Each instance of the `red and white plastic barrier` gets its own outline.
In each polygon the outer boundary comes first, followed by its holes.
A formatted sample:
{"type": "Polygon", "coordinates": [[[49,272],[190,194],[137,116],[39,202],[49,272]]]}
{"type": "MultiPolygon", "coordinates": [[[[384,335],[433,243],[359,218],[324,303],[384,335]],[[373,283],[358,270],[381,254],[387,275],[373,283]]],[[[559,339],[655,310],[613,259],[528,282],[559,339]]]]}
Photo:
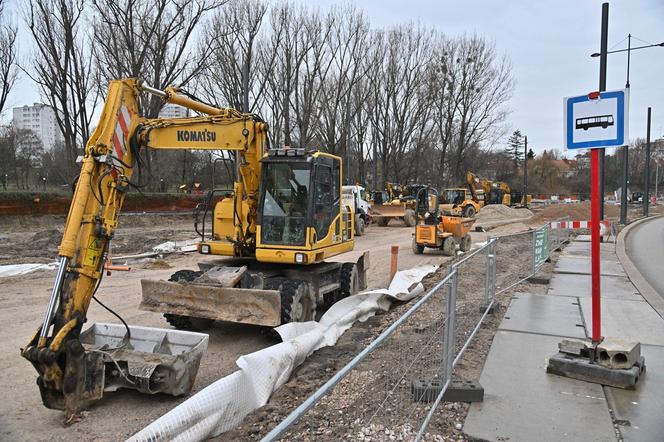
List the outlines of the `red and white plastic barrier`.
{"type": "MultiPolygon", "coordinates": [[[[591,225],[591,221],[585,220],[573,220],[569,221],[555,221],[550,223],[550,229],[562,229],[566,228],[575,229],[590,229],[591,225]]],[[[604,236],[610,231],[611,223],[605,220],[600,222],[600,235],[604,236]]]]}

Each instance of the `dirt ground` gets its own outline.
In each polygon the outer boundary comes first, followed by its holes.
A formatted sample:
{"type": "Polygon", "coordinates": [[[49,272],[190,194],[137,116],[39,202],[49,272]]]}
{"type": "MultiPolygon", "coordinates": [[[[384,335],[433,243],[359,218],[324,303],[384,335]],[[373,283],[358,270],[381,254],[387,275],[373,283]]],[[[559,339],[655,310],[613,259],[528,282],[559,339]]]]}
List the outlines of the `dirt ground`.
{"type": "MultiPolygon", "coordinates": [[[[56,215],[47,215],[36,217],[0,217],[0,264],[43,263],[54,262],[57,252],[57,248],[62,237],[65,217],[56,215]]],[[[119,227],[113,240],[111,250],[112,256],[118,256],[134,254],[150,251],[153,247],[166,241],[182,241],[195,237],[193,230],[193,219],[191,214],[166,216],[153,214],[128,214],[122,216],[119,227]]]]}
{"type": "MultiPolygon", "coordinates": [[[[62,412],[43,408],[35,382],[36,374],[27,361],[20,357],[19,349],[26,344],[39,325],[45,310],[55,271],[38,271],[30,274],[0,279],[0,351],[5,357],[5,363],[0,366],[0,392],[4,399],[0,403],[0,440],[68,440],[76,437],[86,440],[123,440],[185,399],[161,395],[152,396],[126,391],[108,393],[92,407],[82,421],[70,427],[62,427],[62,412]]],[[[255,413],[234,434],[221,436],[220,440],[253,439],[270,426],[352,357],[387,325],[402,314],[409,305],[402,305],[348,330],[336,346],[318,351],[300,367],[290,382],[277,392],[269,404],[255,413]]],[[[173,254],[162,257],[127,262],[133,267],[130,273],[117,272],[103,280],[97,296],[133,325],[169,327],[160,314],[139,311],[140,279],[166,279],[176,270],[196,268],[196,264],[213,258],[194,254],[173,254]]],[[[0,218],[0,264],[55,261],[64,217],[0,218]]],[[[209,331],[210,339],[208,350],[203,358],[193,392],[236,370],[235,361],[238,357],[273,344],[273,340],[256,327],[217,322],[209,331]]],[[[399,267],[403,269],[426,263],[444,264],[451,259],[428,249],[424,255],[414,255],[410,248],[413,230],[396,225],[388,227],[369,226],[365,236],[357,238],[354,254],[370,251],[369,287],[385,287],[388,277],[391,245],[399,245],[399,267]]],[[[183,240],[195,238],[190,216],[123,215],[112,250],[115,256],[149,251],[153,246],[169,240],[183,240]]],[[[495,328],[500,320],[501,313],[490,318],[455,373],[471,379],[478,377],[495,328]]],[[[462,404],[446,404],[445,410],[432,425],[432,434],[459,435],[454,425],[463,421],[466,406],[462,404]]],[[[484,242],[488,236],[527,230],[527,224],[515,223],[502,226],[487,233],[472,232],[473,243],[484,242]]],[[[89,311],[89,322],[118,322],[109,313],[93,303],[89,311]]],[[[506,295],[498,300],[504,308],[510,297],[506,295]]],[[[526,286],[520,286],[518,290],[531,290],[526,286]]]]}
{"type": "MultiPolygon", "coordinates": [[[[0,344],[0,353],[6,355],[5,362],[0,368],[0,394],[7,399],[0,402],[0,440],[62,440],[80,437],[86,440],[123,440],[185,399],[162,395],[152,396],[126,391],[108,393],[90,409],[84,420],[68,428],[61,426],[62,412],[43,408],[35,382],[36,374],[28,362],[19,356],[19,349],[26,344],[39,325],[46,307],[55,271],[38,271],[25,275],[0,279],[0,335],[4,338],[0,344]]],[[[100,300],[118,312],[129,324],[159,327],[169,327],[161,314],[139,311],[141,279],[166,279],[177,270],[197,268],[196,264],[213,258],[195,254],[173,254],[158,258],[126,262],[133,267],[129,273],[117,272],[104,278],[98,293],[100,300]]],[[[210,336],[209,346],[201,364],[194,390],[198,391],[218,379],[236,370],[235,359],[275,343],[257,327],[218,322],[208,331],[210,336]]],[[[0,232],[6,239],[0,240],[0,264],[35,262],[54,262],[60,235],[46,232],[61,231],[62,217],[39,217],[33,224],[24,219],[0,219],[0,232]],[[40,237],[44,243],[34,244],[40,237]]],[[[364,236],[357,239],[354,255],[370,250],[369,286],[373,288],[385,286],[389,275],[390,245],[399,245],[399,268],[408,268],[424,263],[440,264],[450,259],[435,251],[417,257],[410,250],[412,230],[395,223],[394,227],[370,227],[364,236]]],[[[144,218],[132,216],[121,219],[121,226],[111,248],[115,256],[149,251],[154,245],[173,239],[183,240],[195,237],[190,216],[149,216],[144,218]]],[[[114,317],[93,303],[90,309],[88,322],[118,322],[114,317]]],[[[483,241],[486,235],[478,232],[476,241],[483,241]]]]}

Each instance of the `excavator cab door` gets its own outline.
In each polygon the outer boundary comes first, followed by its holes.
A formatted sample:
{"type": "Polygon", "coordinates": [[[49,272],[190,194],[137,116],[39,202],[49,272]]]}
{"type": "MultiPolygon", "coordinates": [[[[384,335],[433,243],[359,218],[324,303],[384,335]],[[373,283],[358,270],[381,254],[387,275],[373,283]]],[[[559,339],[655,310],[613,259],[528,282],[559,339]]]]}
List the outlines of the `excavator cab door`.
{"type": "Polygon", "coordinates": [[[341,221],[339,217],[341,212],[340,169],[340,161],[337,159],[323,156],[314,158],[314,165],[312,205],[312,214],[310,226],[314,232],[312,244],[314,247],[319,243],[336,243],[341,235],[341,221]]]}

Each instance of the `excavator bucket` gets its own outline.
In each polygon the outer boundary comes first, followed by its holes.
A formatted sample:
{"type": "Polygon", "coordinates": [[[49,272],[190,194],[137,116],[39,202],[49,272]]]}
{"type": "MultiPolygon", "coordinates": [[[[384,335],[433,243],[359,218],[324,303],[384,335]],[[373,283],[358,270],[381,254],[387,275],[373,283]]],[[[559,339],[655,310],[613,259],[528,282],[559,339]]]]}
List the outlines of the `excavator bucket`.
{"type": "Polygon", "coordinates": [[[130,326],[130,339],[126,340],[126,328],[119,324],[95,323],[81,334],[80,341],[85,350],[86,360],[86,395],[90,399],[99,399],[104,391],[114,391],[120,388],[127,388],[150,394],[163,393],[178,396],[187,394],[192,390],[201,359],[207,348],[209,335],[200,333],[135,326],[130,326]]]}

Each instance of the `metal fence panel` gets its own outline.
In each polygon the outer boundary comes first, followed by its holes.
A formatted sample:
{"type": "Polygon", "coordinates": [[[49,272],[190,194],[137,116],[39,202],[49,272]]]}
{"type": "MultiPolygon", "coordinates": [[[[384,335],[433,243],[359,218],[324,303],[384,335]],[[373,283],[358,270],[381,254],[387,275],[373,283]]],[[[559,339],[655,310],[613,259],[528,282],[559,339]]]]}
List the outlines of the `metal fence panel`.
{"type": "Polygon", "coordinates": [[[423,436],[446,389],[451,384],[454,367],[479,329],[495,300],[495,296],[510,289],[535,274],[552,251],[569,239],[570,228],[551,228],[547,225],[539,229],[490,239],[484,246],[469,253],[450,267],[446,276],[366,348],[262,439],[271,442],[288,432],[287,437],[297,440],[314,437],[318,434],[332,434],[339,439],[375,439],[418,440],[423,436]],[[309,428],[307,421],[328,422],[325,428],[309,428]]]}
{"type": "Polygon", "coordinates": [[[534,261],[533,257],[534,241],[534,231],[528,231],[515,234],[499,236],[496,246],[497,271],[496,276],[496,295],[500,294],[512,288],[530,277],[534,274],[534,261]]]}
{"type": "Polygon", "coordinates": [[[379,430],[384,439],[391,435],[398,439],[413,440],[444,384],[443,379],[445,357],[451,350],[445,348],[446,336],[454,330],[446,328],[446,312],[450,291],[455,292],[452,283],[457,274],[453,269],[449,274],[348,364],[267,435],[263,440],[275,440],[288,431],[288,439],[299,440],[316,436],[317,432],[333,434],[341,440],[354,439],[375,436],[379,430]],[[328,421],[325,428],[310,428],[306,421],[328,421]]]}

